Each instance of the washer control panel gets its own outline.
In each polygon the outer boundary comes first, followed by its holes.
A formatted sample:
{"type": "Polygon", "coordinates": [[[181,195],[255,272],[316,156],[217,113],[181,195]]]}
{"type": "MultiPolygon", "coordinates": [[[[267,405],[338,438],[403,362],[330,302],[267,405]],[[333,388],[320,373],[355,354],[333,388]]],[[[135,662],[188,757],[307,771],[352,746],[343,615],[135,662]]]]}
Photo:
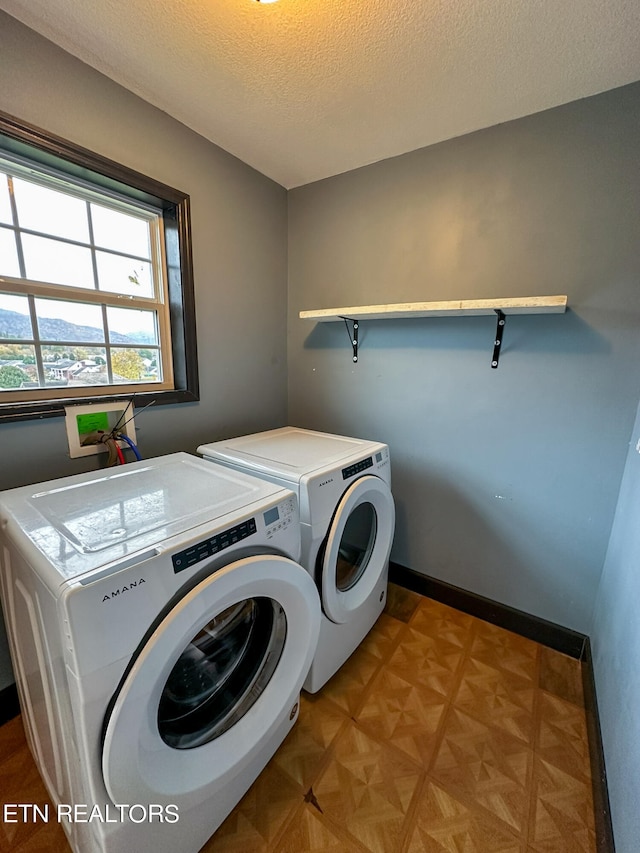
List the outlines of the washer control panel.
{"type": "Polygon", "coordinates": [[[271,538],[283,529],[289,526],[295,518],[295,499],[292,497],[285,500],[263,513],[263,517],[267,538],[271,538]]]}
{"type": "Polygon", "coordinates": [[[239,524],[173,555],[172,559],[174,574],[182,571],[207,558],[256,533],[256,518],[250,518],[239,524]]]}
{"type": "Polygon", "coordinates": [[[343,469],[342,470],[343,481],[370,468],[373,467],[373,458],[370,456],[362,460],[343,469]]]}
{"type": "Polygon", "coordinates": [[[266,538],[271,539],[283,530],[291,525],[296,518],[296,499],[292,496],[261,513],[261,518],[251,517],[238,524],[172,555],[172,561],[174,573],[178,573],[187,569],[201,561],[215,555],[229,547],[251,536],[257,532],[258,524],[264,524],[266,538]]]}

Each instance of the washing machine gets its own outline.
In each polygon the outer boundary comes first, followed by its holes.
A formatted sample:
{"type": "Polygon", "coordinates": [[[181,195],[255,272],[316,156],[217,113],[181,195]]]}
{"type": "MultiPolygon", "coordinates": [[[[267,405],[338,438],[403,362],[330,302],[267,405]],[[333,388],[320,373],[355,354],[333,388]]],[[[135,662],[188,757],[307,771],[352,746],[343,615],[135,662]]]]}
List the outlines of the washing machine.
{"type": "Polygon", "coordinates": [[[303,687],[309,692],[316,693],[355,650],[375,623],[384,607],[386,595],[389,557],[394,533],[395,511],[391,489],[389,448],[386,444],[292,427],[278,429],[199,446],[197,452],[205,458],[257,476],[294,491],[299,498],[302,546],[301,563],[313,578],[321,597],[322,615],[318,647],[303,687]]]}
{"type": "Polygon", "coordinates": [[[55,806],[48,819],[62,822],[74,853],[194,853],[202,847],[254,781],[296,721],[300,690],[317,645],[320,619],[319,595],[308,573],[299,565],[300,535],[297,497],[286,488],[180,453],[104,471],[82,474],[0,493],[0,524],[3,606],[28,743],[55,806]]]}

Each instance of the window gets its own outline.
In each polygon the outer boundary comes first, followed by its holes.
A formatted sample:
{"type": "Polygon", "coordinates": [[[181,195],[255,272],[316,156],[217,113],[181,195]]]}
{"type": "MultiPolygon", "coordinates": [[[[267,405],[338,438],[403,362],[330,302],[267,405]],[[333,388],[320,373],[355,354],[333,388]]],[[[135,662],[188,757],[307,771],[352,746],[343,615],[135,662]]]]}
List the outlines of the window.
{"type": "Polygon", "coordinates": [[[0,419],[61,414],[68,402],[136,396],[136,403],[197,401],[198,397],[190,242],[187,196],[0,113],[0,419]]]}

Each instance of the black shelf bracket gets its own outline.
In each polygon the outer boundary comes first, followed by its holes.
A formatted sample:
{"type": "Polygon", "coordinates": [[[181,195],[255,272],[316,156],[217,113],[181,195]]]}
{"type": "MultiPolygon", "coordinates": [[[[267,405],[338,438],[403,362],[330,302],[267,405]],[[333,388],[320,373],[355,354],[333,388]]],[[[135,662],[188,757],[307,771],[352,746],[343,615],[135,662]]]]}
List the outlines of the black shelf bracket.
{"type": "Polygon", "coordinates": [[[506,317],[502,310],[498,309],[494,309],[498,318],[492,358],[491,363],[491,368],[497,368],[499,363],[500,350],[503,336],[504,328],[506,321],[506,317]]]}
{"type": "Polygon", "coordinates": [[[359,321],[350,319],[346,317],[342,317],[345,323],[350,342],[353,349],[353,362],[358,363],[358,345],[359,341],[358,337],[359,321]],[[352,323],[352,328],[348,327],[350,322],[352,323]]]}
{"type": "MultiPolygon", "coordinates": [[[[494,309],[497,319],[497,324],[491,363],[491,368],[495,369],[499,366],[500,353],[506,321],[506,314],[500,309],[494,309]]],[[[359,359],[358,353],[359,343],[359,329],[360,321],[342,315],[341,318],[344,322],[353,352],[352,362],[357,363],[359,359]]]]}

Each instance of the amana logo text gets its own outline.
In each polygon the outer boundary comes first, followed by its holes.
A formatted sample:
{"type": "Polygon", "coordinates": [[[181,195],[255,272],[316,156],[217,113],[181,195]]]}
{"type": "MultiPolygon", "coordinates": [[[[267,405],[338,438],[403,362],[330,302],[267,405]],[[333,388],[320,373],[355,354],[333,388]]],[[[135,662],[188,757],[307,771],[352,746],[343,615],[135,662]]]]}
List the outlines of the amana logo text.
{"type": "Polygon", "coordinates": [[[323,481],[319,483],[319,488],[324,486],[332,482],[333,482],[333,478],[329,478],[329,479],[323,481]]]}
{"type": "Polygon", "coordinates": [[[113,591],[109,594],[104,594],[102,601],[109,601],[121,595],[138,587],[146,582],[144,578],[141,578],[137,581],[133,581],[126,585],[120,588],[113,591]]]}

